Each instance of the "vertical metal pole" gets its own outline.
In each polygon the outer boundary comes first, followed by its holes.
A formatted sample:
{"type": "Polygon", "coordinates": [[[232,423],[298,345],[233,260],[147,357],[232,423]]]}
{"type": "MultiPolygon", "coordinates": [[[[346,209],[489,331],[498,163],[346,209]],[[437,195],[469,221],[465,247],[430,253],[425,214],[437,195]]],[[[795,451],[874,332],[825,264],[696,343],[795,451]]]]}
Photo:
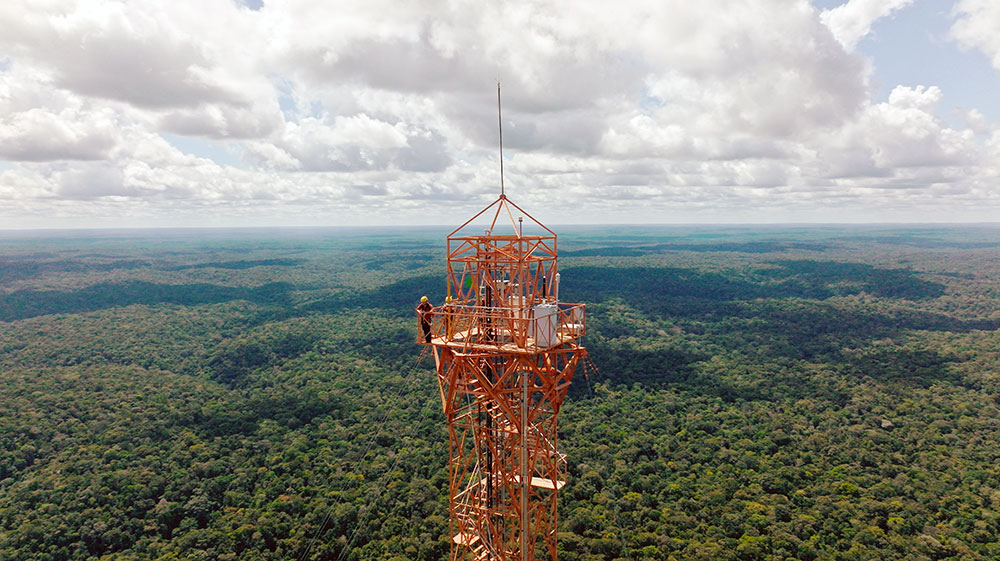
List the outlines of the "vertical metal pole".
{"type": "Polygon", "coordinates": [[[521,418],[521,503],[521,528],[520,532],[521,542],[521,561],[529,561],[529,553],[528,548],[530,528],[530,517],[528,511],[528,487],[531,482],[528,470],[528,378],[529,372],[522,370],[522,395],[521,418]]]}
{"type": "Polygon", "coordinates": [[[521,321],[519,327],[522,331],[522,336],[526,337],[529,330],[526,323],[528,314],[525,312],[524,295],[526,289],[535,290],[528,284],[533,280],[531,275],[530,264],[526,262],[527,251],[523,237],[523,217],[518,217],[519,228],[518,253],[519,257],[518,268],[518,316],[521,321]]]}
{"type": "Polygon", "coordinates": [[[504,182],[503,163],[502,140],[502,119],[501,106],[500,87],[500,83],[498,79],[497,89],[498,93],[498,119],[499,141],[500,163],[501,194],[501,196],[504,196],[504,182]]]}

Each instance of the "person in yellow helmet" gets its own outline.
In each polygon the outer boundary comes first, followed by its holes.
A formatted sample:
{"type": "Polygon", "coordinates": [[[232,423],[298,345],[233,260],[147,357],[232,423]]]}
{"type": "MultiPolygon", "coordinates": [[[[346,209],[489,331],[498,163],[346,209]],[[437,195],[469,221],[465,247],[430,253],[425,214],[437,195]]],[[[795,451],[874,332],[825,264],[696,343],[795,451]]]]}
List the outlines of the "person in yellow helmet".
{"type": "Polygon", "coordinates": [[[433,307],[429,301],[428,296],[422,296],[419,304],[416,308],[425,341],[427,343],[431,343],[431,322],[433,315],[432,311],[433,307]]]}

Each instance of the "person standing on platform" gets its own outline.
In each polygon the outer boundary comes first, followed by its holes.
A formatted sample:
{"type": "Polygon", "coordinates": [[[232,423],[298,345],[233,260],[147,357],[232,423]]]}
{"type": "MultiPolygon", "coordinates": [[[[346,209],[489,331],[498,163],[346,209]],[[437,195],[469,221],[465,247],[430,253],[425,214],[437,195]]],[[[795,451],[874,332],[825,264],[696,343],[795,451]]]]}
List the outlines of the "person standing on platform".
{"type": "Polygon", "coordinates": [[[430,303],[427,296],[422,296],[420,303],[416,308],[425,341],[427,343],[431,343],[431,323],[433,315],[432,311],[433,307],[430,303]]]}

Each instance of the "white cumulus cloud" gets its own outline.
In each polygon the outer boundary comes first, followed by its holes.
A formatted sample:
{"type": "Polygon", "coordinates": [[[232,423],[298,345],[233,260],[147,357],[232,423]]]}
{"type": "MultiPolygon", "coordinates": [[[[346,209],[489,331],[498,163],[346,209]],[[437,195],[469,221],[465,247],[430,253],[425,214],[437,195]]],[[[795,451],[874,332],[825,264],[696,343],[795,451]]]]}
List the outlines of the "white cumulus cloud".
{"type": "Polygon", "coordinates": [[[839,6],[825,11],[820,15],[822,22],[829,27],[836,38],[845,48],[850,50],[854,49],[858,42],[870,32],[874,22],[912,4],[913,0],[851,0],[839,6]]]}
{"type": "Polygon", "coordinates": [[[954,13],[957,17],[950,31],[952,37],[963,47],[969,49],[978,49],[990,59],[994,68],[1000,71],[1000,11],[1000,3],[992,0],[960,0],[955,3],[954,13]]]}

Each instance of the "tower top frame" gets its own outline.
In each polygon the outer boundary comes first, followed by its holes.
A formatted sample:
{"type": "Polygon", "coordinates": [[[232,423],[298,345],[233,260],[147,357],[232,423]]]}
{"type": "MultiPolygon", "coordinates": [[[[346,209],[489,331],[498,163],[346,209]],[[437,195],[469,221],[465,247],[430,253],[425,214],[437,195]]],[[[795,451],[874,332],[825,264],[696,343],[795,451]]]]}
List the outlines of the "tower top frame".
{"type": "MultiPolygon", "coordinates": [[[[447,236],[447,294],[453,306],[485,308],[516,320],[517,324],[524,323],[532,313],[528,311],[539,305],[554,305],[558,301],[557,236],[554,232],[502,194],[495,201],[477,213],[447,236]],[[481,231],[470,226],[480,219],[485,219],[481,231]],[[526,217],[529,234],[523,233],[526,217]]],[[[513,335],[525,331],[513,324],[509,333],[513,335]]],[[[522,337],[514,336],[519,343],[527,343],[522,337]]]]}
{"type": "Polygon", "coordinates": [[[505,194],[501,194],[496,200],[477,213],[449,234],[447,239],[463,239],[474,235],[465,231],[475,221],[485,215],[490,218],[489,227],[485,229],[485,236],[504,236],[500,234],[494,234],[494,230],[502,223],[504,218],[508,219],[512,228],[512,234],[520,238],[523,234],[523,221],[519,220],[515,221],[514,214],[511,209],[516,210],[520,217],[526,217],[530,220],[529,227],[533,224],[541,230],[542,234],[535,237],[550,237],[554,240],[557,236],[554,232],[510,200],[505,194]]]}

